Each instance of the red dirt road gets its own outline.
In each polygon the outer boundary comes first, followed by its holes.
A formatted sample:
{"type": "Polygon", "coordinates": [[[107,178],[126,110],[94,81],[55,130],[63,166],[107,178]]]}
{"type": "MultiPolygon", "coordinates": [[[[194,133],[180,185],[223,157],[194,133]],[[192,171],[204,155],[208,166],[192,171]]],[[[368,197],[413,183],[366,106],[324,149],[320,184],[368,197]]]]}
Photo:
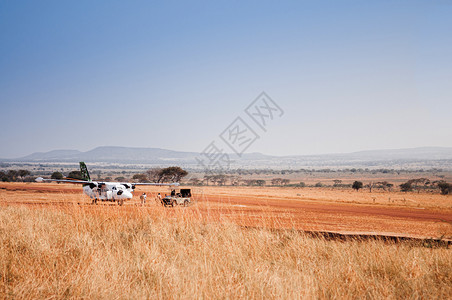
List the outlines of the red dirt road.
{"type": "Polygon", "coordinates": [[[339,203],[327,201],[284,199],[264,199],[257,197],[229,196],[227,200],[220,196],[212,195],[206,195],[205,203],[199,203],[210,207],[211,211],[216,213],[221,217],[233,220],[243,225],[258,226],[267,226],[346,233],[380,234],[387,235],[417,237],[452,237],[452,209],[446,209],[388,206],[353,203],[339,203]],[[270,215],[272,222],[267,221],[270,215]]]}

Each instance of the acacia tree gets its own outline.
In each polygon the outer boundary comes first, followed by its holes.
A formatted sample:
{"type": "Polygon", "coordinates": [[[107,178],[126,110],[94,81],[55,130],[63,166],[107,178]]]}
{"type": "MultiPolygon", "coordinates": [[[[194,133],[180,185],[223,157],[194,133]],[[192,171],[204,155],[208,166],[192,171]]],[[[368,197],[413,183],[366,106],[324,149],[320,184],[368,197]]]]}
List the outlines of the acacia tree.
{"type": "Polygon", "coordinates": [[[8,181],[7,174],[2,171],[0,171],[0,180],[4,182],[8,181]]]}
{"type": "Polygon", "coordinates": [[[26,175],[27,176],[31,174],[30,171],[22,169],[21,169],[16,173],[21,177],[22,181],[26,175]]]}
{"type": "Polygon", "coordinates": [[[342,182],[342,180],[339,180],[337,179],[332,181],[334,182],[333,186],[336,187],[340,186],[340,185],[342,182]]]}
{"type": "Polygon", "coordinates": [[[81,171],[75,170],[77,171],[72,171],[68,174],[68,178],[75,179],[77,179],[82,180],[82,176],[81,171]]]}
{"type": "Polygon", "coordinates": [[[283,179],[281,178],[274,178],[271,180],[271,184],[274,185],[280,185],[283,179]]]}
{"type": "Polygon", "coordinates": [[[163,170],[160,168],[155,167],[155,168],[148,169],[145,173],[146,174],[149,181],[154,183],[159,182],[158,179],[159,181],[160,172],[163,170]]]}
{"type": "Polygon", "coordinates": [[[430,184],[430,180],[427,178],[418,178],[416,179],[412,179],[407,181],[407,182],[400,185],[401,191],[405,192],[410,191],[413,189],[417,190],[418,194],[420,192],[421,188],[426,187],[430,184]]]}
{"type": "Polygon", "coordinates": [[[140,182],[149,182],[147,177],[146,174],[139,173],[141,174],[137,174],[133,175],[132,179],[135,180],[139,181],[140,182]]]}
{"type": "Polygon", "coordinates": [[[406,192],[411,191],[412,187],[412,185],[410,181],[407,182],[402,184],[400,184],[400,188],[402,192],[406,192]]]}
{"type": "Polygon", "coordinates": [[[414,179],[410,180],[411,184],[412,184],[414,189],[418,191],[418,193],[420,193],[421,187],[426,187],[429,183],[430,185],[430,180],[427,178],[416,178],[418,179],[414,179]]]}
{"type": "Polygon", "coordinates": [[[203,182],[199,179],[194,177],[195,178],[192,178],[188,181],[193,185],[201,185],[202,183],[203,182]]]}
{"type": "Polygon", "coordinates": [[[377,182],[376,185],[377,188],[382,188],[385,192],[388,188],[389,192],[393,186],[394,185],[386,181],[380,181],[382,182],[377,182]]]}
{"type": "Polygon", "coordinates": [[[259,186],[264,186],[266,183],[266,181],[264,180],[256,180],[256,185],[259,186]]]}
{"type": "Polygon", "coordinates": [[[241,178],[240,176],[231,176],[230,179],[231,185],[234,186],[238,186],[240,182],[241,178]]]}
{"type": "Polygon", "coordinates": [[[63,178],[63,174],[60,172],[56,172],[58,171],[54,172],[51,174],[51,179],[56,179],[58,180],[63,178]]]}
{"type": "Polygon", "coordinates": [[[18,175],[16,170],[8,170],[7,174],[6,175],[8,179],[8,181],[16,181],[18,175]]]}
{"type": "Polygon", "coordinates": [[[375,185],[375,183],[371,181],[367,186],[369,189],[370,194],[372,191],[372,189],[375,185]]]}
{"type": "Polygon", "coordinates": [[[170,167],[162,169],[161,170],[158,175],[158,182],[162,183],[165,182],[178,182],[184,177],[189,174],[188,173],[188,172],[179,167],[173,166],[175,167],[170,167]]]}
{"type": "Polygon", "coordinates": [[[206,183],[207,187],[209,184],[210,179],[211,181],[212,176],[210,175],[204,175],[203,179],[206,183]]]}
{"type": "Polygon", "coordinates": [[[226,182],[228,178],[228,176],[223,174],[217,174],[219,175],[215,175],[215,179],[218,185],[225,185],[226,182]]]}

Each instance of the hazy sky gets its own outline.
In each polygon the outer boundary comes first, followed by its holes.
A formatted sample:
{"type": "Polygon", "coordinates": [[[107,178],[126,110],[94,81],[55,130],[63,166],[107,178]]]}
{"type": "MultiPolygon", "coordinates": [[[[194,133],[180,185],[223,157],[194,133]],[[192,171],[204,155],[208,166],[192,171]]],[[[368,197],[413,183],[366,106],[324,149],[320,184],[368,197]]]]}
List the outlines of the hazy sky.
{"type": "Polygon", "coordinates": [[[243,111],[263,90],[284,110],[284,115],[268,124],[267,132],[255,130],[260,137],[247,151],[277,155],[349,152],[360,150],[428,146],[452,146],[452,1],[180,1],[4,1],[0,1],[0,97],[2,125],[0,132],[0,157],[8,158],[57,149],[75,149],[83,151],[105,145],[164,148],[187,151],[201,151],[223,131],[237,116],[246,116],[243,111]]]}

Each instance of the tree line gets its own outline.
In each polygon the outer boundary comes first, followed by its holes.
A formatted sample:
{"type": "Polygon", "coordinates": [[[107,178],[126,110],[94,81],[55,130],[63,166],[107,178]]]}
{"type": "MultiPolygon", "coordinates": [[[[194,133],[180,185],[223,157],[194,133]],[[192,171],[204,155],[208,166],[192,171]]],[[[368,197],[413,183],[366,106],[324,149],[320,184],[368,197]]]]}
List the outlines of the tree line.
{"type": "Polygon", "coordinates": [[[365,174],[395,174],[400,175],[400,174],[423,173],[439,173],[449,171],[441,168],[417,169],[400,169],[378,168],[374,169],[366,168],[348,168],[334,169],[328,168],[316,169],[314,168],[310,169],[306,168],[296,169],[284,169],[280,170],[272,169],[239,169],[232,169],[224,170],[224,173],[230,175],[237,175],[241,176],[252,175],[276,175],[299,174],[329,173],[347,173],[356,174],[360,173],[365,174]]]}
{"type": "MultiPolygon", "coordinates": [[[[176,166],[164,168],[153,168],[148,170],[144,173],[138,173],[133,175],[132,180],[139,182],[167,183],[168,182],[180,182],[182,178],[188,175],[187,171],[181,168],[176,166]]],[[[70,172],[69,171],[67,178],[82,180],[82,175],[79,170],[75,170],[70,172]]],[[[65,176],[60,172],[53,172],[51,176],[52,179],[61,179],[65,176]]],[[[116,181],[127,181],[127,178],[120,176],[115,178],[116,181]]],[[[110,176],[103,179],[104,180],[111,180],[110,176]]]]}
{"type": "MultiPolygon", "coordinates": [[[[417,191],[419,194],[421,190],[439,190],[442,195],[452,194],[452,184],[448,183],[443,180],[438,180],[432,181],[427,178],[418,178],[416,179],[411,179],[406,182],[399,185],[400,191],[404,192],[417,191]]],[[[369,190],[371,193],[373,188],[380,188],[391,191],[394,185],[386,181],[380,182],[371,182],[365,185],[360,181],[354,181],[351,187],[357,191],[365,187],[369,188],[369,190]]]]}
{"type": "Polygon", "coordinates": [[[3,182],[25,182],[34,181],[34,177],[31,176],[31,172],[27,170],[23,169],[15,170],[11,169],[11,170],[4,171],[0,171],[0,180],[3,182]]]}
{"type": "MultiPolygon", "coordinates": [[[[266,180],[258,179],[243,179],[239,176],[220,174],[216,174],[212,175],[205,175],[202,179],[196,178],[192,178],[187,182],[192,185],[213,185],[224,186],[228,184],[232,186],[277,186],[298,187],[304,187],[309,186],[303,182],[291,183],[289,179],[275,178],[271,179],[268,185],[266,180]]],[[[427,178],[419,178],[409,180],[405,183],[398,185],[401,192],[416,191],[419,193],[422,190],[439,190],[443,195],[452,194],[452,185],[443,180],[438,180],[432,181],[427,178]]],[[[366,188],[371,192],[375,189],[387,191],[391,191],[395,188],[394,184],[387,181],[372,181],[365,184],[361,181],[355,181],[351,184],[344,184],[341,180],[335,179],[330,187],[343,188],[351,188],[357,190],[366,188]]],[[[328,186],[321,182],[317,182],[309,187],[324,187],[328,186]]]]}
{"type": "MultiPolygon", "coordinates": [[[[135,181],[160,183],[179,182],[188,175],[188,172],[180,167],[173,166],[165,168],[152,168],[143,173],[134,174],[132,178],[135,181]]],[[[242,179],[241,176],[220,174],[205,175],[202,179],[194,178],[189,179],[189,183],[193,185],[210,185],[208,184],[223,186],[228,183],[232,186],[237,186],[241,185],[250,186],[267,186],[267,181],[262,179],[242,179]]],[[[422,177],[408,180],[408,181],[399,185],[400,191],[404,192],[415,191],[419,192],[422,190],[439,190],[443,195],[452,194],[452,184],[448,183],[442,179],[433,181],[427,178],[422,177]]],[[[382,189],[386,191],[390,191],[394,188],[394,184],[384,181],[372,181],[366,184],[361,181],[355,181],[351,184],[343,184],[341,180],[335,179],[333,183],[332,187],[347,188],[351,188],[357,191],[364,188],[368,188],[371,193],[373,189],[382,189]]],[[[31,182],[35,179],[29,170],[22,169],[16,170],[10,170],[0,171],[0,180],[4,182],[31,182]]],[[[285,179],[276,177],[270,180],[270,186],[277,186],[304,187],[308,186],[304,182],[290,183],[290,179],[285,179]]],[[[79,170],[75,170],[68,173],[68,178],[77,179],[82,179],[82,175],[79,170]]],[[[52,179],[61,179],[65,176],[60,172],[54,172],[50,175],[52,179]]],[[[326,186],[322,183],[318,182],[311,187],[321,187],[326,186]]],[[[115,181],[126,181],[127,179],[123,177],[116,177],[115,181]]]]}

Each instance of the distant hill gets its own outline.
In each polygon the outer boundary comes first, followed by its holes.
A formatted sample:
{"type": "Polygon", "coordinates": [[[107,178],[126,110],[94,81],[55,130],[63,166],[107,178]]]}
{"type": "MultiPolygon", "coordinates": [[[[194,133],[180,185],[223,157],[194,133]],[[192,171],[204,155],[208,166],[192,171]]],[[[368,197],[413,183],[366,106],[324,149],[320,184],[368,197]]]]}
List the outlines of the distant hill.
{"type": "Polygon", "coordinates": [[[393,149],[385,150],[372,150],[338,154],[307,155],[301,156],[290,156],[280,157],[282,165],[291,165],[311,167],[373,167],[396,168],[445,168],[452,169],[452,147],[421,147],[419,148],[393,149]]]}
{"type": "Polygon", "coordinates": [[[139,148],[129,147],[103,146],[84,152],[73,150],[56,150],[44,153],[38,152],[21,158],[15,159],[15,161],[44,162],[76,162],[80,161],[93,162],[102,162],[135,163],[162,163],[166,161],[179,161],[177,160],[187,161],[193,160],[198,153],[190,152],[182,152],[156,148],[139,148]]]}
{"type": "MultiPolygon", "coordinates": [[[[280,168],[327,167],[412,167],[439,167],[452,168],[452,147],[423,147],[417,148],[382,150],[373,150],[339,154],[305,155],[281,156],[271,156],[259,153],[246,153],[239,159],[231,154],[233,168],[280,168]]],[[[184,166],[197,167],[196,157],[200,154],[195,152],[186,152],[155,148],[142,148],[107,146],[103,146],[84,152],[76,150],[57,150],[46,152],[37,152],[27,156],[15,159],[5,159],[0,161],[33,162],[76,162],[80,161],[102,163],[145,164],[165,165],[174,164],[184,166]]]]}
{"type": "Polygon", "coordinates": [[[299,159],[313,161],[319,160],[324,161],[344,161],[342,160],[351,161],[388,161],[403,160],[407,161],[418,160],[445,160],[452,159],[452,147],[422,147],[418,148],[395,149],[383,150],[371,150],[348,153],[336,154],[309,155],[299,156],[286,156],[285,158],[299,159]]]}
{"type": "Polygon", "coordinates": [[[81,152],[77,150],[52,150],[54,151],[44,152],[36,152],[27,156],[20,158],[14,160],[25,161],[52,161],[60,159],[66,159],[70,157],[76,157],[82,153],[83,152],[81,152]]]}
{"type": "MultiPolygon", "coordinates": [[[[85,152],[74,150],[55,150],[47,152],[37,152],[21,158],[13,159],[9,159],[9,161],[32,162],[77,162],[82,161],[91,162],[144,163],[161,163],[174,162],[195,163],[199,153],[191,152],[176,151],[158,148],[141,148],[129,147],[107,146],[101,146],[85,152]]],[[[243,155],[243,160],[256,160],[274,158],[260,153],[248,153],[243,155]]]]}
{"type": "Polygon", "coordinates": [[[381,160],[388,159],[392,160],[397,159],[423,160],[442,159],[452,159],[452,147],[422,147],[420,148],[399,149],[385,150],[373,150],[356,152],[348,154],[351,157],[358,159],[362,159],[381,160]]]}

